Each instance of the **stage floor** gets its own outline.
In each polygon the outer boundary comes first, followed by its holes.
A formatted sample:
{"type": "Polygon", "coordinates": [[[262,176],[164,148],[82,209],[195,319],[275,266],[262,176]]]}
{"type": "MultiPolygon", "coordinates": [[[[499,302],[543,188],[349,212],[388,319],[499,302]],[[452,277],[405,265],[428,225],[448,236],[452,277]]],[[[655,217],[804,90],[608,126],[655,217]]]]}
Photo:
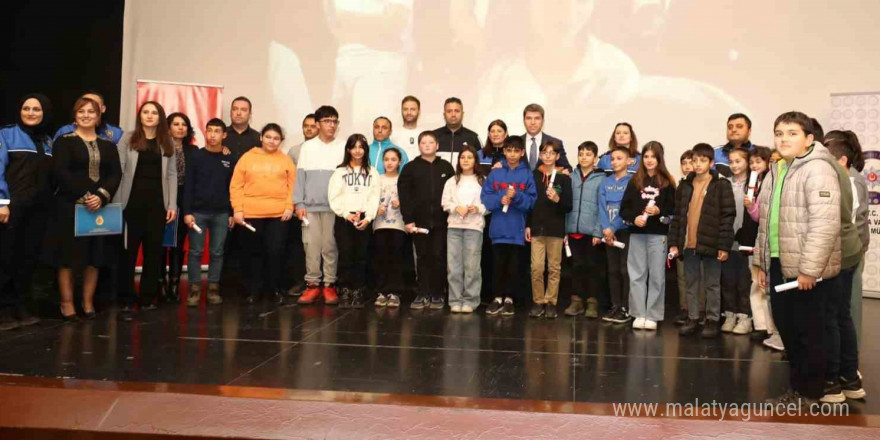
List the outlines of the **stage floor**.
{"type": "MultiPolygon", "coordinates": [[[[670,318],[655,333],[584,318],[530,319],[523,308],[513,317],[486,317],[481,311],[470,315],[452,314],[448,311],[418,311],[386,309],[340,310],[336,307],[256,304],[246,305],[232,292],[223,305],[191,307],[166,305],[157,310],[141,312],[126,321],[113,309],[100,312],[96,320],[66,324],[52,319],[22,331],[0,332],[0,375],[124,382],[218,385],[309,390],[590,403],[643,402],[758,402],[781,393],[787,385],[787,365],[781,355],[745,337],[725,334],[714,340],[680,336],[670,318]]],[[[880,322],[867,318],[880,313],[880,300],[865,299],[861,364],[868,400],[849,403],[851,414],[880,415],[880,387],[874,377],[880,366],[877,350],[863,349],[880,336],[880,322]]]]}

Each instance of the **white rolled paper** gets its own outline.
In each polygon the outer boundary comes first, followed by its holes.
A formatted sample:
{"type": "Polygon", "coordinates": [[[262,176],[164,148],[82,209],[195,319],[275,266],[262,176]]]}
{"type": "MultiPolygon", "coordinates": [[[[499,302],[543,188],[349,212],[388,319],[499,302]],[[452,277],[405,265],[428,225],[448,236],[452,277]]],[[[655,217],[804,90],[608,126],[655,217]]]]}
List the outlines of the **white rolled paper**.
{"type": "Polygon", "coordinates": [[[425,228],[415,228],[415,232],[417,233],[424,234],[429,234],[429,230],[425,228]]]}
{"type": "Polygon", "coordinates": [[[566,256],[567,257],[572,257],[572,252],[569,244],[567,240],[567,238],[565,242],[564,241],[564,245],[566,256]]]}
{"type": "Polygon", "coordinates": [[[310,224],[310,223],[307,217],[304,216],[302,220],[302,223],[304,227],[308,227],[310,224]]]}
{"type": "Polygon", "coordinates": [[[742,252],[753,252],[754,248],[751,246],[739,246],[739,248],[738,250],[742,252]]]}
{"type": "Polygon", "coordinates": [[[508,209],[509,205],[504,205],[502,209],[503,212],[506,213],[508,212],[508,209]]]}
{"type": "MultiPolygon", "coordinates": [[[[774,290],[778,293],[790,290],[797,289],[798,287],[798,280],[793,281],[781,284],[774,287],[774,290]]],[[[816,280],[817,283],[823,280],[821,277],[816,280]]]]}
{"type": "Polygon", "coordinates": [[[670,252],[669,251],[667,258],[670,260],[675,259],[677,255],[676,253],[670,252]]]}
{"type": "Polygon", "coordinates": [[[625,249],[626,245],[625,243],[618,241],[615,240],[613,243],[613,246],[620,249],[625,249]]]}
{"type": "Polygon", "coordinates": [[[201,228],[194,222],[192,224],[192,229],[194,229],[197,233],[202,234],[203,232],[201,228]]]}
{"type": "Polygon", "coordinates": [[[253,226],[246,222],[244,222],[241,224],[252,232],[256,232],[256,230],[253,226]]]}
{"type": "Polygon", "coordinates": [[[748,185],[747,196],[749,200],[753,200],[757,182],[758,173],[751,171],[748,185]]]}
{"type": "Polygon", "coordinates": [[[557,172],[557,170],[555,167],[552,171],[549,183],[551,187],[554,183],[557,172]]]}

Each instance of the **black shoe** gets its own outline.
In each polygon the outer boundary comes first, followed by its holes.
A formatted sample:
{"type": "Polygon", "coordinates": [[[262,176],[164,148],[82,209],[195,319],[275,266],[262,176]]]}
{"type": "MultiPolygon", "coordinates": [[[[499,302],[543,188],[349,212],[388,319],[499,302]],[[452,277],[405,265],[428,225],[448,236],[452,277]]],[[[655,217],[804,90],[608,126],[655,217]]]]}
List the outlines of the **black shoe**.
{"type": "Polygon", "coordinates": [[[515,314],[513,302],[511,298],[505,298],[501,313],[504,316],[512,316],[515,314]]]}
{"type": "Polygon", "coordinates": [[[153,303],[146,303],[148,304],[141,305],[139,308],[140,311],[149,311],[158,309],[157,305],[153,303]]]}
{"type": "Polygon", "coordinates": [[[865,399],[866,393],[862,386],[861,378],[857,376],[854,380],[847,380],[846,378],[842,377],[839,378],[839,383],[843,393],[847,399],[865,399]]]}
{"type": "Polygon", "coordinates": [[[170,281],[166,291],[166,301],[170,303],[178,303],[180,300],[179,293],[180,277],[175,277],[170,279],[170,281]]]}
{"type": "Polygon", "coordinates": [[[678,315],[675,319],[674,324],[678,326],[684,325],[688,320],[688,312],[685,310],[681,310],[678,315]]]}
{"type": "Polygon", "coordinates": [[[275,291],[269,298],[270,302],[279,305],[279,306],[284,304],[284,294],[280,291],[275,291]]]}
{"type": "Polygon", "coordinates": [[[346,287],[342,287],[337,289],[339,296],[338,309],[347,309],[352,308],[352,290],[346,287]]]}
{"type": "Polygon", "coordinates": [[[543,316],[545,311],[544,309],[544,305],[542,304],[534,304],[530,310],[529,315],[529,316],[533,318],[537,318],[543,316]]]}
{"type": "Polygon", "coordinates": [[[21,325],[20,322],[14,317],[12,312],[8,310],[4,310],[2,313],[2,316],[0,316],[0,331],[7,331],[16,329],[22,326],[21,325]]]}
{"type": "Polygon", "coordinates": [[[702,330],[701,336],[706,339],[715,338],[719,335],[719,325],[718,321],[712,320],[706,320],[705,324],[702,330]]]}
{"type": "Polygon", "coordinates": [[[250,304],[254,304],[256,301],[256,296],[252,294],[249,294],[245,299],[245,303],[250,304]]]}
{"type": "Polygon", "coordinates": [[[616,306],[612,306],[612,308],[605,313],[602,317],[601,319],[606,322],[616,322],[612,319],[618,314],[618,307],[616,306]]]}
{"type": "Polygon", "coordinates": [[[553,319],[557,318],[558,315],[556,305],[548,303],[547,303],[544,308],[544,314],[545,318],[549,319],[553,319]]]}
{"type": "Polygon", "coordinates": [[[288,295],[291,296],[297,297],[301,296],[307,285],[303,282],[299,282],[299,283],[295,285],[288,290],[288,295]]]}
{"type": "Polygon", "coordinates": [[[442,297],[435,297],[431,299],[430,304],[430,309],[435,310],[442,310],[444,307],[445,302],[444,301],[442,297]]]}
{"type": "Polygon", "coordinates": [[[501,297],[496,297],[488,307],[487,306],[486,314],[490,316],[494,316],[500,314],[503,308],[503,301],[501,297]]]}
{"type": "Polygon", "coordinates": [[[682,336],[688,336],[694,334],[697,330],[699,326],[699,320],[689,319],[679,328],[679,334],[682,336]]]}
{"type": "Polygon", "coordinates": [[[89,312],[84,311],[84,318],[87,320],[92,320],[96,318],[96,311],[94,310],[90,311],[87,311],[89,312]]]}
{"type": "Polygon", "coordinates": [[[769,336],[768,332],[765,330],[756,330],[750,333],[750,339],[756,341],[762,341],[766,340],[769,336]]]}
{"type": "Polygon", "coordinates": [[[819,400],[823,403],[842,403],[846,401],[846,397],[842,390],[841,385],[836,381],[826,381],[824,387],[824,396],[819,400]]]}
{"type": "Polygon", "coordinates": [[[624,307],[617,307],[615,312],[606,320],[614,323],[621,324],[627,323],[632,318],[624,307]]]}
{"type": "Polygon", "coordinates": [[[133,304],[124,304],[119,307],[119,312],[126,314],[128,314],[133,313],[135,309],[133,304]]]}
{"type": "Polygon", "coordinates": [[[24,307],[20,307],[15,311],[14,316],[19,323],[21,327],[28,326],[38,324],[41,320],[37,317],[30,315],[24,307]]]}
{"type": "Polygon", "coordinates": [[[364,293],[365,295],[364,289],[353,289],[351,293],[351,299],[350,308],[355,309],[364,309],[364,293]]]}
{"type": "Polygon", "coordinates": [[[429,306],[430,300],[426,297],[422,295],[418,295],[414,301],[410,305],[411,310],[421,310],[429,306]]]}

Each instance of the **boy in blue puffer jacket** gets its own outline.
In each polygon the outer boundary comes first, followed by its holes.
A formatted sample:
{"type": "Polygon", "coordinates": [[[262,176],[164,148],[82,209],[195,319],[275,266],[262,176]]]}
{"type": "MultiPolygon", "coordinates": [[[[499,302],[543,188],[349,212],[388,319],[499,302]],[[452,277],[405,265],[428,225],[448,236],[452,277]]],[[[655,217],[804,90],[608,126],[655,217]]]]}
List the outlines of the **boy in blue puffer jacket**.
{"type": "Polygon", "coordinates": [[[612,149],[611,158],[612,174],[604,179],[600,187],[599,195],[600,219],[608,260],[608,278],[612,309],[601,318],[605,321],[616,323],[627,323],[631,318],[627,309],[629,298],[629,281],[627,264],[629,235],[628,227],[619,215],[619,211],[624,192],[631,177],[627,169],[630,153],[629,149],[619,147],[612,149]]]}
{"type": "Polygon", "coordinates": [[[525,235],[526,217],[533,206],[537,197],[534,179],[526,163],[522,161],[525,149],[522,137],[508,137],[504,142],[504,149],[505,160],[500,168],[492,170],[483,186],[481,200],[486,209],[492,212],[492,220],[489,229],[489,237],[493,245],[495,282],[496,296],[486,311],[488,315],[514,315],[513,298],[509,296],[515,282],[518,278],[519,256],[525,243],[525,235]]]}
{"type": "Polygon", "coordinates": [[[599,189],[606,176],[602,170],[596,168],[598,148],[594,142],[586,141],[578,146],[578,165],[572,175],[572,211],[566,215],[567,246],[570,250],[572,261],[572,293],[571,304],[564,312],[566,316],[576,316],[584,313],[587,318],[598,318],[600,310],[604,312],[611,308],[607,292],[607,288],[605,247],[602,241],[603,236],[600,223],[599,189]],[[585,312],[584,299],[587,305],[585,312]]]}

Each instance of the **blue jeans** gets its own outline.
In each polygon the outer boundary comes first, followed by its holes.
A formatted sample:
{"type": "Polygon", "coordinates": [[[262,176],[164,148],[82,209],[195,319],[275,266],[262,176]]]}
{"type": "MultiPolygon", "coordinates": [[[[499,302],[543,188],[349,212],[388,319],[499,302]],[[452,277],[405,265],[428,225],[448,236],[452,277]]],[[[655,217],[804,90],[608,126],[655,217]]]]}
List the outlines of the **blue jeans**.
{"type": "Polygon", "coordinates": [[[208,283],[219,283],[223,264],[224,247],[228,230],[229,213],[212,214],[192,213],[195,218],[195,223],[204,231],[200,234],[193,229],[189,229],[189,233],[188,274],[189,285],[201,285],[201,262],[204,251],[206,234],[210,234],[210,255],[208,277],[208,283]]]}
{"type": "Polygon", "coordinates": [[[665,290],[665,265],[667,258],[667,236],[655,234],[638,234],[632,233],[630,237],[627,263],[630,286],[629,311],[632,316],[638,318],[645,318],[656,322],[664,320],[665,290]]]}
{"type": "Polygon", "coordinates": [[[450,228],[447,232],[447,255],[449,298],[449,305],[468,305],[474,308],[480,305],[480,299],[482,280],[480,266],[482,250],[483,235],[481,231],[468,229],[450,228]]]}

